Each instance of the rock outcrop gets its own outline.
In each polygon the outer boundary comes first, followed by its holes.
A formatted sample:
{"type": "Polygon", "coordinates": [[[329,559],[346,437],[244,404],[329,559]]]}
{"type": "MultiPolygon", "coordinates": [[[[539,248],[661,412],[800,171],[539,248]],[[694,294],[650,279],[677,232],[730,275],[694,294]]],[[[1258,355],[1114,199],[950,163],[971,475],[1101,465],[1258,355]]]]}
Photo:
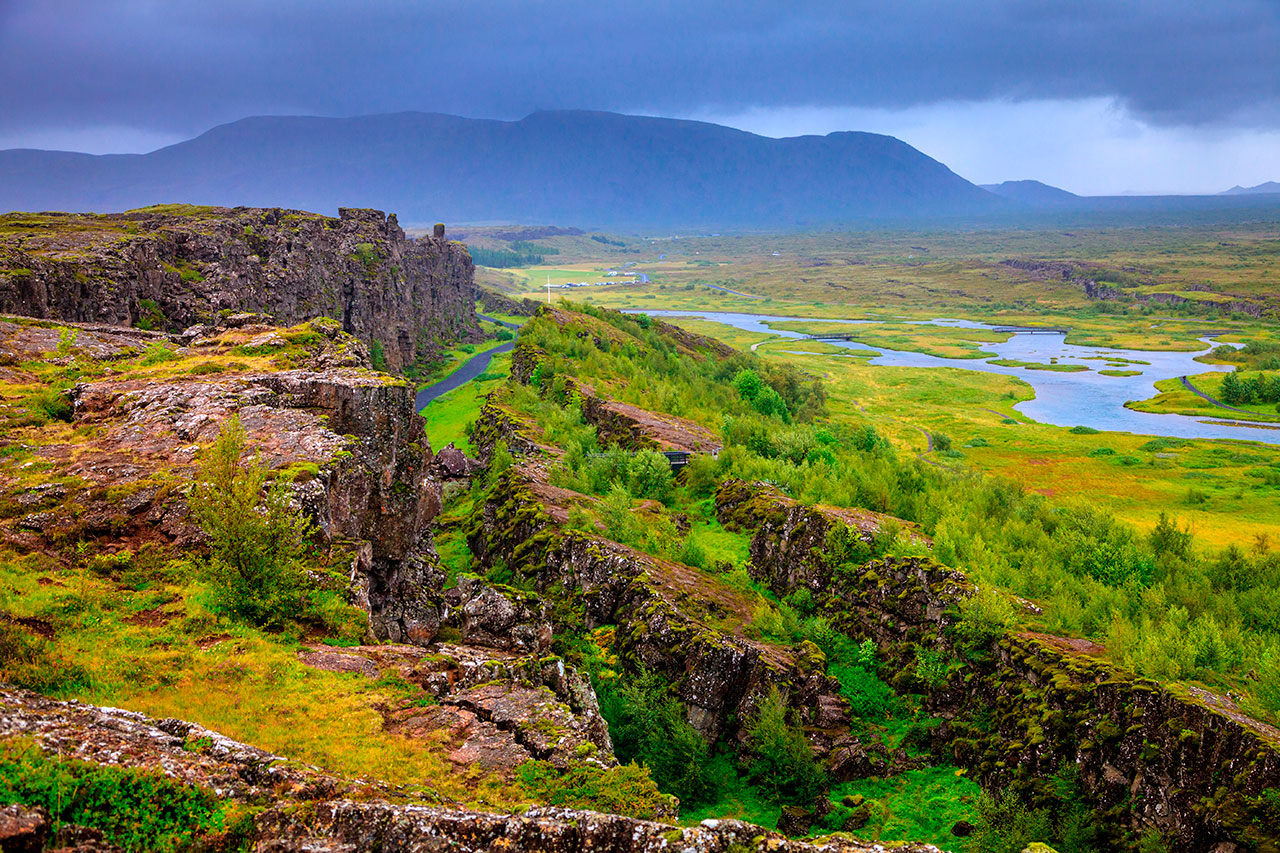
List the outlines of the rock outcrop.
{"type": "MultiPolygon", "coordinates": [[[[338,777],[230,739],[208,729],[177,719],[156,720],[134,712],[45,698],[26,691],[0,687],[0,739],[28,737],[47,754],[94,764],[162,772],[176,783],[210,791],[218,798],[269,806],[246,827],[252,849],[258,852],[383,850],[387,853],[445,849],[479,852],[500,849],[569,853],[586,849],[628,851],[686,850],[692,853],[728,853],[732,851],[777,851],[781,853],[864,853],[895,850],[905,853],[938,853],[932,845],[884,845],[833,837],[812,842],[792,841],[759,827],[737,821],[705,821],[697,827],[678,828],[669,824],[573,809],[533,808],[518,814],[499,814],[449,807],[420,792],[338,777]]],[[[0,811],[0,829],[8,849],[38,851],[51,835],[46,812],[20,805],[0,811]]]]}
{"type": "Polygon", "coordinates": [[[1099,648],[1086,641],[1022,632],[998,636],[940,684],[921,681],[915,664],[918,651],[957,655],[952,632],[959,603],[976,591],[964,574],[925,558],[875,560],[857,568],[831,558],[841,536],[859,535],[842,513],[801,505],[766,485],[729,481],[717,493],[718,514],[725,524],[754,531],[751,573],[781,596],[803,586],[816,595],[835,626],[854,637],[876,641],[892,684],[901,691],[924,694],[928,709],[947,720],[934,734],[935,749],[974,771],[985,788],[1022,790],[1033,799],[1063,762],[1076,767],[1085,796],[1116,835],[1153,828],[1176,840],[1176,850],[1274,850],[1274,792],[1280,789],[1280,731],[1244,715],[1231,700],[1194,687],[1168,687],[1138,676],[1095,656],[1099,648]]]}
{"type": "Polygon", "coordinates": [[[753,639],[743,632],[754,616],[747,598],[697,569],[642,553],[606,539],[563,527],[573,502],[591,498],[541,482],[537,465],[527,464],[506,471],[476,518],[469,544],[479,566],[491,566],[501,561],[508,569],[531,579],[539,591],[556,599],[560,630],[579,631],[617,625],[613,647],[630,666],[664,674],[688,709],[688,721],[709,740],[736,735],[741,721],[749,718],[772,687],[779,688],[797,712],[819,757],[831,758],[837,778],[849,778],[855,764],[834,761],[852,743],[848,705],[816,649],[786,647],[753,639]]]}
{"type": "Polygon", "coordinates": [[[392,370],[437,355],[442,341],[479,339],[474,306],[474,267],[465,246],[438,236],[407,239],[393,216],[375,210],[341,209],[337,218],[278,208],[206,208],[169,204],[120,214],[8,214],[0,217],[0,311],[39,318],[163,329],[175,332],[234,312],[265,312],[285,327],[320,315],[336,319],[345,331],[377,347],[392,370]]]}
{"type": "Polygon", "coordinates": [[[419,691],[380,708],[386,729],[401,735],[444,745],[446,758],[463,771],[478,770],[510,779],[526,761],[545,761],[562,770],[584,764],[606,769],[617,766],[609,733],[591,685],[579,672],[554,655],[520,653],[481,645],[440,642],[426,647],[391,644],[342,648],[309,647],[297,657],[306,666],[338,673],[357,673],[371,679],[390,676],[419,691]]]}
{"type": "MultiPolygon", "coordinates": [[[[233,414],[239,416],[249,443],[267,465],[285,474],[323,541],[352,556],[352,594],[368,613],[374,635],[395,641],[429,642],[439,626],[443,578],[436,570],[430,523],[440,509],[440,485],[431,477],[432,457],[410,384],[359,367],[272,369],[260,360],[267,355],[279,366],[333,361],[361,351],[358,343],[323,320],[289,330],[249,327],[213,334],[184,347],[160,334],[96,326],[0,321],[0,355],[12,362],[58,361],[85,379],[65,393],[65,415],[72,429],[24,450],[43,474],[10,477],[0,502],[0,537],[22,550],[35,550],[79,538],[98,539],[113,549],[157,542],[191,547],[200,540],[186,513],[183,485],[193,476],[201,449],[215,440],[223,423],[233,414]],[[151,345],[165,360],[147,369],[136,357],[151,345]],[[254,345],[245,343],[270,334],[281,340],[254,345]]],[[[36,381],[15,365],[10,382],[36,381]]]]}
{"type": "Polygon", "coordinates": [[[257,819],[258,853],[282,853],[299,850],[382,851],[389,853],[445,849],[468,853],[509,849],[533,853],[575,853],[591,849],[616,853],[658,853],[675,850],[691,853],[748,853],[755,850],[787,853],[937,853],[936,846],[920,844],[883,844],[840,837],[797,842],[738,820],[706,820],[696,827],[685,827],[570,809],[534,808],[520,815],[499,815],[425,807],[342,801],[321,804],[304,815],[284,809],[269,811],[257,819]]]}

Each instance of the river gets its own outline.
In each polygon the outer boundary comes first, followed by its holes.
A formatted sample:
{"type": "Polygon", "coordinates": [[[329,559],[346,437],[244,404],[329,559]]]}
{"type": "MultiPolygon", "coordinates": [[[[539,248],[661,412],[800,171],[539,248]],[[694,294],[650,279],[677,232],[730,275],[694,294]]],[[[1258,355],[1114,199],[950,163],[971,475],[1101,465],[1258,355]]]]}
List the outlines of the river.
{"type": "MultiPolygon", "coordinates": [[[[1015,376],[1033,387],[1036,398],[1016,404],[1015,410],[1036,421],[1067,427],[1082,425],[1101,430],[1184,438],[1226,438],[1280,444],[1280,430],[1229,425],[1224,419],[1140,412],[1123,407],[1126,401],[1147,399],[1157,393],[1153,383],[1158,380],[1211,371],[1226,371],[1234,368],[1224,365],[1207,365],[1193,360],[1200,352],[1174,352],[1112,349],[1065,344],[1065,335],[1038,334],[1013,334],[1006,343],[979,343],[983,350],[996,353],[997,358],[1044,363],[1056,358],[1059,364],[1079,364],[1089,367],[1088,371],[1060,372],[994,365],[986,359],[951,359],[856,342],[833,341],[834,346],[881,352],[879,356],[869,359],[869,364],[911,367],[947,367],[1015,376]],[[1097,373],[1108,366],[1099,357],[1151,362],[1147,364],[1125,364],[1113,369],[1141,371],[1137,376],[1111,377],[1097,373]]],[[[748,331],[800,339],[804,334],[770,327],[769,323],[793,321],[855,325],[881,321],[824,319],[722,312],[650,310],[643,313],[668,317],[700,317],[748,331]]],[[[941,319],[909,323],[985,329],[992,325],[965,320],[941,319]]],[[[1200,338],[1207,348],[1213,344],[1211,338],[1200,338]]]]}

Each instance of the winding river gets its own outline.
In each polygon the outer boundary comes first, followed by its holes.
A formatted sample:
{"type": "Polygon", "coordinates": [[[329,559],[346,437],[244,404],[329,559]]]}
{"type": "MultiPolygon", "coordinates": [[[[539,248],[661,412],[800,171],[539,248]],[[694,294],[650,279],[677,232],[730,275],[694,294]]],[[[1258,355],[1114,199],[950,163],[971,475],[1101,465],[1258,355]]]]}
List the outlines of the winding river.
{"type": "MultiPolygon", "coordinates": [[[[1175,352],[1110,349],[1066,344],[1064,334],[1013,334],[1006,343],[981,343],[982,350],[996,353],[997,358],[1040,363],[1079,364],[1089,367],[1087,371],[1059,372],[989,364],[987,359],[951,359],[856,342],[832,341],[836,346],[859,350],[874,350],[882,354],[869,359],[869,364],[912,367],[948,367],[1015,376],[1032,386],[1036,398],[1016,404],[1014,408],[1035,421],[1066,427],[1081,425],[1103,430],[1167,437],[1240,439],[1280,445],[1280,430],[1230,424],[1230,415],[1223,419],[1140,412],[1124,408],[1125,401],[1146,399],[1156,394],[1155,381],[1184,375],[1234,369],[1225,365],[1207,365],[1193,360],[1200,352],[1175,352]],[[1097,371],[1108,368],[1105,359],[1146,361],[1150,364],[1123,364],[1114,369],[1141,371],[1138,375],[1126,377],[1101,376],[1097,371]]],[[[882,321],[826,319],[703,311],[650,310],[643,313],[669,317],[699,317],[747,331],[798,339],[804,334],[769,326],[785,321],[860,324],[882,321]]],[[[941,319],[908,323],[971,328],[991,328],[991,324],[962,320],[941,319]]],[[[1200,338],[1208,348],[1212,343],[1210,338],[1200,338]]]]}

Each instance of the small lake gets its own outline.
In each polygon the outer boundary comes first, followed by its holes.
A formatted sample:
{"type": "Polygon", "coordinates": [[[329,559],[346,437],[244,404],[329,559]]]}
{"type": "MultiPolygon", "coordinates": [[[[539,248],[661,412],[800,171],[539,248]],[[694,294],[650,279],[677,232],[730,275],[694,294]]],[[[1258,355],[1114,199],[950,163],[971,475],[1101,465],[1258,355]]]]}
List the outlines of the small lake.
{"type": "MultiPolygon", "coordinates": [[[[868,360],[873,365],[916,367],[946,367],[1015,376],[1034,387],[1035,399],[1016,404],[1017,411],[1039,422],[1067,427],[1082,425],[1102,430],[1185,438],[1226,438],[1280,444],[1280,430],[1233,426],[1223,422],[1231,417],[1224,411],[1224,419],[1139,412],[1124,408],[1125,401],[1145,399],[1155,395],[1154,381],[1210,371],[1228,371],[1231,366],[1202,364],[1193,359],[1204,352],[1175,352],[1110,349],[1066,344],[1064,334],[1013,334],[1006,343],[978,343],[982,350],[995,353],[997,358],[1040,363],[1077,364],[1089,367],[1088,371],[1060,372],[993,365],[986,359],[951,359],[853,342],[831,341],[835,346],[857,350],[874,350],[882,354],[868,360]],[[1100,376],[1098,369],[1139,370],[1139,375],[1124,377],[1100,376]],[[1122,364],[1111,368],[1102,359],[1144,361],[1150,364],[1122,364]]],[[[722,312],[650,310],[643,313],[667,317],[699,317],[749,331],[796,339],[804,338],[801,333],[772,327],[768,324],[786,321],[845,323],[852,326],[881,321],[838,320],[722,312]]],[[[991,324],[951,319],[926,321],[902,321],[912,324],[972,328],[992,328],[991,324]]],[[[1207,350],[1212,344],[1211,338],[1201,338],[1207,350]]]]}

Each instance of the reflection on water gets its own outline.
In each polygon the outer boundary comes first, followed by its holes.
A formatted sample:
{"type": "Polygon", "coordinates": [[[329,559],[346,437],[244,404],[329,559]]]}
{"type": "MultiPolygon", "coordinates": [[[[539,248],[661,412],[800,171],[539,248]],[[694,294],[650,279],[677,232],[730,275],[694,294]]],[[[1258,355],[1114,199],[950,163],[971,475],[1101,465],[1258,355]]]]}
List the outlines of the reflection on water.
{"type": "MultiPolygon", "coordinates": [[[[914,367],[942,367],[1013,375],[1033,386],[1036,398],[1015,405],[1017,410],[1036,421],[1067,427],[1081,425],[1103,430],[1186,438],[1221,438],[1253,440],[1280,445],[1280,430],[1232,426],[1209,418],[1139,412],[1124,408],[1125,401],[1146,399],[1157,393],[1153,385],[1157,380],[1210,371],[1226,371],[1234,368],[1224,365],[1206,365],[1193,360],[1199,352],[1174,352],[1109,349],[1065,344],[1064,336],[1045,334],[1013,334],[1006,343],[980,343],[982,350],[996,353],[998,358],[1030,362],[1085,365],[1089,370],[1068,373],[992,365],[985,359],[950,359],[857,342],[831,342],[836,346],[851,349],[873,349],[883,354],[869,360],[871,364],[914,367]],[[1138,375],[1126,377],[1101,376],[1097,371],[1108,367],[1099,357],[1150,362],[1146,364],[1121,364],[1113,369],[1140,371],[1138,375]]],[[[717,312],[652,310],[644,312],[657,316],[696,316],[748,331],[775,335],[785,338],[802,338],[804,334],[767,325],[784,321],[837,322],[855,325],[883,321],[839,320],[717,312]]],[[[953,318],[912,323],[986,329],[991,325],[953,318]]],[[[1200,338],[1208,348],[1212,339],[1200,338]]]]}

